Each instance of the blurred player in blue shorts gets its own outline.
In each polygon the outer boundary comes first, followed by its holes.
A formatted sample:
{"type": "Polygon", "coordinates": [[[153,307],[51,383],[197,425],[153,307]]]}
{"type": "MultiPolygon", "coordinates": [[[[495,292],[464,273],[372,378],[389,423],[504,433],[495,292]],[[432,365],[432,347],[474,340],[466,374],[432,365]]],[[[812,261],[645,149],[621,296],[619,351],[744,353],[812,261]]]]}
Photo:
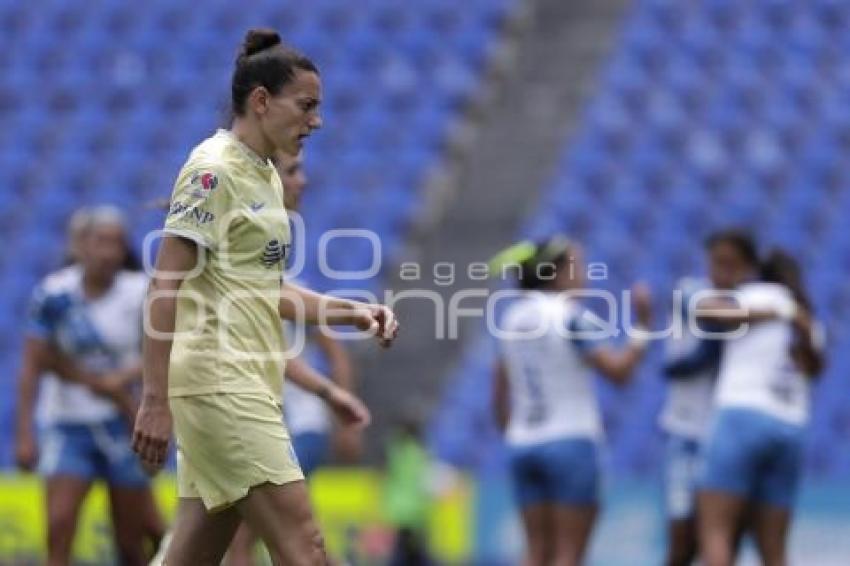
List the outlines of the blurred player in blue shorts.
{"type": "MultiPolygon", "coordinates": [[[[506,311],[501,325],[500,354],[495,373],[494,407],[498,423],[505,433],[510,453],[510,471],[526,535],[528,566],[541,566],[551,564],[573,565],[581,563],[596,519],[600,497],[601,479],[600,455],[603,431],[593,380],[594,369],[618,384],[625,383],[643,356],[647,342],[636,337],[623,350],[615,350],[605,342],[611,331],[569,292],[584,287],[584,269],[579,246],[560,236],[535,244],[521,244],[499,255],[505,258],[513,255],[520,266],[521,295],[506,311]]],[[[643,288],[633,296],[637,318],[641,326],[648,327],[651,309],[648,292],[643,288]]]]}
{"type": "Polygon", "coordinates": [[[660,424],[666,435],[665,480],[665,510],[668,522],[667,554],[665,562],[668,566],[690,565],[697,556],[696,509],[696,485],[702,462],[702,444],[712,414],[714,385],[720,360],[720,341],[700,337],[690,326],[694,319],[692,311],[697,293],[705,290],[729,288],[731,284],[723,279],[723,274],[711,269],[710,280],[691,278],[682,279],[676,286],[680,296],[673,315],[681,318],[681,334],[673,336],[666,342],[664,372],[668,380],[666,401],[660,417],[660,424]]]}
{"type": "Polygon", "coordinates": [[[103,480],[108,486],[119,562],[131,565],[146,563],[145,535],[156,545],[165,529],[153,502],[148,479],[130,445],[129,421],[136,407],[128,385],[139,377],[143,302],[148,281],[144,274],[132,269],[123,216],[113,207],[97,207],[75,217],[70,249],[72,264],[46,277],[33,293],[21,372],[18,409],[17,450],[18,465],[27,470],[33,467],[38,446],[38,470],[47,482],[47,564],[54,566],[69,564],[79,510],[94,480],[103,480]],[[31,414],[40,380],[41,384],[35,420],[31,414]],[[34,419],[39,425],[38,442],[32,427],[34,419]]]}
{"type": "Polygon", "coordinates": [[[819,373],[822,365],[819,333],[811,318],[810,304],[803,287],[799,267],[791,257],[779,250],[760,263],[754,243],[745,235],[734,231],[719,234],[710,239],[708,245],[711,263],[737,283],[735,303],[717,299],[705,301],[698,306],[700,317],[740,332],[724,342],[715,400],[715,417],[706,443],[698,513],[701,552],[704,564],[711,566],[733,565],[736,557],[736,540],[742,529],[751,528],[763,565],[776,566],[787,564],[786,544],[794,502],[802,470],[804,429],[809,417],[810,379],[819,373]]]}

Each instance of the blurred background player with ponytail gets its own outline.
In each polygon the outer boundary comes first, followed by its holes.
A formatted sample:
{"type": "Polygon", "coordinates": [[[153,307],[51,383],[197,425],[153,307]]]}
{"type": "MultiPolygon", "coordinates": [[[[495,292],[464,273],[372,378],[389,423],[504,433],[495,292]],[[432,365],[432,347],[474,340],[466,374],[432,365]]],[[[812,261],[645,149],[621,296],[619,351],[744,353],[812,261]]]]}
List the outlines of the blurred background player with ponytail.
{"type": "MultiPolygon", "coordinates": [[[[601,457],[603,430],[593,380],[594,369],[617,385],[626,384],[645,353],[646,343],[637,336],[624,348],[617,350],[606,344],[606,325],[569,293],[584,288],[585,267],[580,246],[557,236],[536,244],[522,243],[499,255],[501,259],[517,261],[520,265],[519,284],[522,294],[505,312],[500,340],[500,356],[496,364],[493,404],[497,422],[504,432],[510,453],[510,473],[526,536],[526,566],[541,566],[550,564],[581,565],[597,516],[601,487],[601,457]]],[[[649,327],[651,308],[649,294],[645,288],[635,287],[633,298],[637,321],[642,328],[649,327]]]]}
{"type": "Polygon", "coordinates": [[[717,298],[700,301],[698,314],[703,319],[733,331],[745,323],[744,331],[724,342],[717,387],[715,416],[706,443],[698,506],[698,525],[701,557],[706,566],[730,566],[736,562],[740,532],[747,531],[753,533],[762,564],[776,566],[787,564],[787,542],[794,503],[801,477],[803,457],[803,435],[810,412],[810,382],[822,370],[821,339],[812,320],[810,302],[803,286],[799,266],[787,253],[776,250],[761,263],[753,240],[742,232],[728,231],[716,234],[707,241],[711,262],[724,271],[735,286],[735,303],[717,298]]]}
{"type": "Polygon", "coordinates": [[[38,470],[47,483],[47,565],[54,566],[69,564],[80,508],[94,480],[102,479],[108,486],[116,546],[122,564],[143,564],[163,535],[164,525],[156,509],[148,479],[130,446],[129,421],[135,413],[135,402],[128,387],[140,377],[140,351],[142,328],[142,308],[148,278],[132,268],[138,265],[128,247],[123,214],[111,207],[97,207],[76,212],[69,226],[69,247],[70,265],[46,277],[33,294],[19,386],[17,433],[17,461],[24,470],[33,468],[38,451],[38,470]],[[33,428],[34,420],[40,427],[38,443],[33,428]],[[37,390],[39,399],[35,417],[32,412],[37,390]],[[147,537],[151,546],[146,551],[143,540],[147,537]]]}

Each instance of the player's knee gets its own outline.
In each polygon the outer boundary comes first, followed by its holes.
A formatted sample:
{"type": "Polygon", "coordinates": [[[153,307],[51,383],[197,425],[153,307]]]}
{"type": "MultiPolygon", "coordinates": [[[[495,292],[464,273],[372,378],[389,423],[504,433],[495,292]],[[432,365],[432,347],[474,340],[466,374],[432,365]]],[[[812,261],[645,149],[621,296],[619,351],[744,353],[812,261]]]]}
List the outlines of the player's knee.
{"type": "Polygon", "coordinates": [[[60,508],[55,509],[51,509],[48,513],[47,521],[48,543],[52,545],[64,543],[71,540],[75,528],[77,519],[76,514],[68,509],[60,508]]]}

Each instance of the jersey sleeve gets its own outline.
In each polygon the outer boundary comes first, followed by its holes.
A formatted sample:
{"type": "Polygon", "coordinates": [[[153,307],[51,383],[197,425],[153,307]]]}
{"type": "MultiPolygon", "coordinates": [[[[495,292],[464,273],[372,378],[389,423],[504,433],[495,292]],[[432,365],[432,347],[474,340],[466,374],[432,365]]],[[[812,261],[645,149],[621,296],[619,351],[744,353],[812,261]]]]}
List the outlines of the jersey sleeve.
{"type": "Polygon", "coordinates": [[[27,311],[26,326],[26,334],[30,337],[46,340],[50,340],[55,333],[61,317],[64,311],[70,304],[67,295],[50,295],[42,284],[35,289],[31,296],[27,311]]]}
{"type": "Polygon", "coordinates": [[[573,314],[568,321],[569,339],[573,346],[584,356],[591,354],[595,350],[604,346],[608,343],[610,336],[610,332],[605,322],[590,310],[582,309],[573,314]]]}
{"type": "Polygon", "coordinates": [[[218,168],[201,163],[197,164],[188,163],[181,171],[175,183],[163,232],[187,238],[208,249],[216,249],[225,236],[227,229],[227,213],[232,209],[233,193],[230,181],[218,168]]]}

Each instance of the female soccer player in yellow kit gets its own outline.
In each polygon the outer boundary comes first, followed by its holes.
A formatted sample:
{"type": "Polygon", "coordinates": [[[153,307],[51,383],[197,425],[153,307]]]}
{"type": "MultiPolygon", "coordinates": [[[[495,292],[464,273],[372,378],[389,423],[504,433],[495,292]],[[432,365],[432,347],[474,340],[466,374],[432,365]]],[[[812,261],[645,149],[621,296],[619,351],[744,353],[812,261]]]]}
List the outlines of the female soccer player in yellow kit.
{"type": "Polygon", "coordinates": [[[277,149],[297,155],[303,139],[322,125],[318,110],[322,90],[317,69],[308,58],[282,45],[278,34],[269,30],[250,30],[237,59],[232,81],[233,124],[231,130],[221,130],[195,148],[177,178],[149,293],[144,350],[144,391],[134,433],[134,447],[148,466],[158,469],[164,462],[172,429],[177,439],[179,503],[172,541],[166,556],[168,566],[219,564],[239,522],[243,519],[266,544],[276,564],[325,564],[327,559],[303,479],[281,419],[281,397],[284,348],[280,318],[354,326],[377,334],[383,345],[389,345],[399,328],[389,308],[320,295],[282,281],[284,257],[290,238],[280,179],[269,159],[277,149]]]}

